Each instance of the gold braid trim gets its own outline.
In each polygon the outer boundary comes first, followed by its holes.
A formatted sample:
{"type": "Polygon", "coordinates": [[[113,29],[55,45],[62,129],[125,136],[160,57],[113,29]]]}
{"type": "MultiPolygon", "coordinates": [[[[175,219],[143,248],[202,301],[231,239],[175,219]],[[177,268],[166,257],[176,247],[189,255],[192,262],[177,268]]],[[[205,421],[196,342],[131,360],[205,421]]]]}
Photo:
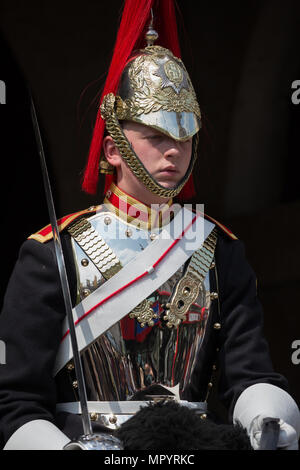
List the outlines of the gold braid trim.
{"type": "Polygon", "coordinates": [[[174,188],[169,189],[162,186],[155,181],[148,172],[137,156],[123,133],[115,112],[115,106],[118,107],[119,100],[113,93],[109,93],[104,98],[100,108],[102,117],[106,122],[106,128],[108,132],[113,139],[118,148],[123,159],[137,179],[143,183],[150,192],[165,198],[172,198],[179,194],[179,193],[188,180],[192,172],[197,155],[197,149],[199,136],[195,134],[195,139],[191,164],[186,174],[180,183],[174,188]]]}

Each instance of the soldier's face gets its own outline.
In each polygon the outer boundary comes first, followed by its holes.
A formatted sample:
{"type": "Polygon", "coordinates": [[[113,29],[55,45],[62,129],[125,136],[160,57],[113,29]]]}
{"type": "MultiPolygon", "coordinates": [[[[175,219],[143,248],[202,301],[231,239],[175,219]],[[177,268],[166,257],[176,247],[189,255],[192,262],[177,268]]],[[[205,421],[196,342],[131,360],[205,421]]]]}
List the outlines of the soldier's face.
{"type": "MultiPolygon", "coordinates": [[[[185,175],[190,163],[192,150],[192,138],[184,142],[177,141],[148,126],[128,121],[123,123],[123,131],[135,152],[147,170],[156,181],[162,186],[169,189],[175,187],[177,184],[185,175]]],[[[103,142],[103,147],[107,160],[116,168],[117,176],[117,185],[124,191],[129,194],[146,203],[158,203],[163,202],[161,196],[155,196],[135,177],[122,158],[112,138],[108,135],[103,142]]]]}
{"type": "Polygon", "coordinates": [[[190,163],[192,148],[192,138],[184,142],[175,140],[153,128],[138,123],[130,122],[124,122],[123,131],[135,152],[147,170],[156,181],[162,186],[166,188],[173,188],[185,175],[190,163]]]}

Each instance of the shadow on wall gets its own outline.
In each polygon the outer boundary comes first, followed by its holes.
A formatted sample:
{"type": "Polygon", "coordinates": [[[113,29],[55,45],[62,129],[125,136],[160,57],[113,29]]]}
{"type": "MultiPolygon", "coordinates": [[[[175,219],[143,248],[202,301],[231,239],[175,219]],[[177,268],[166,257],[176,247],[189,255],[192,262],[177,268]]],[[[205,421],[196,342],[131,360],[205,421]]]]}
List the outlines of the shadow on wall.
{"type": "Polygon", "coordinates": [[[284,9],[281,2],[268,1],[263,3],[245,56],[239,85],[236,93],[235,106],[233,111],[229,145],[226,185],[224,193],[224,216],[229,217],[254,213],[293,199],[300,199],[300,188],[295,179],[294,166],[300,148],[295,133],[296,126],[299,122],[299,111],[292,102],[292,84],[300,75],[300,58],[298,53],[300,40],[300,5],[294,1],[286,2],[284,9]]]}
{"type": "Polygon", "coordinates": [[[35,142],[30,115],[30,98],[23,75],[16,62],[7,43],[0,35],[1,63],[2,67],[1,80],[5,83],[6,93],[6,102],[0,108],[1,148],[1,199],[2,203],[1,212],[1,238],[4,260],[0,292],[1,306],[9,276],[17,258],[20,245],[30,234],[48,223],[48,218],[46,204],[43,194],[43,188],[39,163],[39,158],[35,142]]]}
{"type": "Polygon", "coordinates": [[[248,258],[258,276],[258,292],[265,311],[265,332],[268,340],[275,369],[288,377],[292,394],[300,405],[299,361],[295,360],[293,344],[300,344],[300,276],[299,272],[300,246],[298,234],[300,227],[300,188],[297,169],[300,150],[299,134],[300,124],[300,105],[296,100],[292,100],[294,82],[300,79],[300,58],[298,53],[300,41],[300,5],[293,1],[287,2],[282,9],[282,3],[267,1],[261,9],[244,62],[243,71],[237,92],[230,137],[226,186],[224,190],[224,220],[236,235],[245,242],[248,258]]]}

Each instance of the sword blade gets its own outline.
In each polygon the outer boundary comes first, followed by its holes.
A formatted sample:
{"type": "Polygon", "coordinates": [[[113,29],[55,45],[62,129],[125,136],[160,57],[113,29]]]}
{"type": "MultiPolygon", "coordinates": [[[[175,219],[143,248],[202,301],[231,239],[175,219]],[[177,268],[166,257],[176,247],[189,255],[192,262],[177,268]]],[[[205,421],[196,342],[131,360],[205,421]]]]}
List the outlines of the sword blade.
{"type": "Polygon", "coordinates": [[[51,187],[47,167],[42,140],[34,104],[32,97],[31,99],[31,113],[34,129],[40,160],[43,179],[46,198],[50,221],[52,229],[56,257],[64,300],[65,308],[69,326],[74,362],[76,376],[78,384],[78,391],[81,407],[84,434],[88,436],[92,435],[92,428],[88,410],[86,390],[80,355],[77,340],[72,311],[72,304],[63,251],[57,221],[51,187]]]}

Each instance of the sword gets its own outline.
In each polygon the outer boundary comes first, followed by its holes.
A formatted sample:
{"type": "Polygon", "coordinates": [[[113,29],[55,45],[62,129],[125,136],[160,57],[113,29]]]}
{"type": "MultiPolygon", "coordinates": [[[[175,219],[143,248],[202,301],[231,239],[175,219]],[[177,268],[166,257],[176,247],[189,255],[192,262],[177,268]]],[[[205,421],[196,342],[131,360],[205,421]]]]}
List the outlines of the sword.
{"type": "Polygon", "coordinates": [[[68,321],[76,375],[78,384],[78,391],[81,408],[84,435],[65,447],[69,450],[78,449],[78,447],[83,450],[95,449],[100,450],[107,450],[111,449],[118,450],[122,448],[120,441],[108,434],[93,434],[88,408],[86,389],[81,360],[76,335],[72,311],[72,304],[63,251],[57,221],[52,193],[42,141],[40,130],[33,100],[31,96],[31,114],[39,155],[47,204],[53,235],[54,246],[63,295],[65,308],[68,321]]]}
{"type": "Polygon", "coordinates": [[[40,160],[45,191],[48,210],[52,229],[57,263],[60,277],[65,307],[69,325],[72,348],[73,352],[75,369],[78,385],[78,391],[81,405],[82,415],[84,434],[88,436],[92,434],[92,428],[90,418],[88,411],[86,390],[79,351],[78,347],[73,318],[71,297],[69,287],[66,269],[59,230],[58,227],[54,204],[43,147],[41,136],[33,99],[31,99],[31,112],[40,160]]]}

